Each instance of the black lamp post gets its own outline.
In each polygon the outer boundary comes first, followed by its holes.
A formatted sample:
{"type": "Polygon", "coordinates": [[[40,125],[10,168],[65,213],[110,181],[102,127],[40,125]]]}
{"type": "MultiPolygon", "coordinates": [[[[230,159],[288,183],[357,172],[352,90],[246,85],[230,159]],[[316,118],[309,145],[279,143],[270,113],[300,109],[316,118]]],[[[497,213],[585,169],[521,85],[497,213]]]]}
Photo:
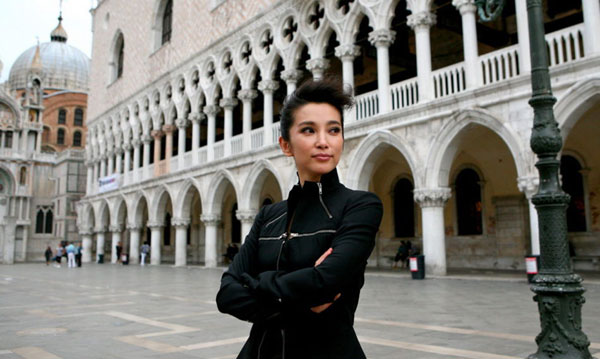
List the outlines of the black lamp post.
{"type": "MultiPolygon", "coordinates": [[[[528,103],[534,108],[534,123],[530,143],[532,149],[538,157],[537,167],[540,175],[540,183],[538,192],[532,199],[538,213],[540,240],[540,273],[534,277],[531,289],[535,294],[534,299],[538,304],[542,332],[535,338],[539,349],[528,359],[564,359],[568,358],[592,359],[589,349],[590,342],[582,330],[581,309],[585,300],[582,295],[585,290],[580,276],[573,273],[569,256],[567,236],[566,210],[570,199],[569,195],[562,191],[558,178],[560,162],[556,157],[562,146],[562,139],[552,110],[556,100],[552,93],[548,65],[548,60],[541,0],[527,0],[531,61],[532,97],[528,103]]],[[[475,0],[481,21],[492,21],[500,15],[504,6],[504,0],[475,0]]]]}

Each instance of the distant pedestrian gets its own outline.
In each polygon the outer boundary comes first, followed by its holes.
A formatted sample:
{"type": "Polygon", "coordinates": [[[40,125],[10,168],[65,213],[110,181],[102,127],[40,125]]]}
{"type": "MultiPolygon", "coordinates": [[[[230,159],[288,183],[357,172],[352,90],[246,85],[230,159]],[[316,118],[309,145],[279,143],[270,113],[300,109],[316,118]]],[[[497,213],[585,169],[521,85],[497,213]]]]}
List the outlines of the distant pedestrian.
{"type": "Polygon", "coordinates": [[[81,242],[77,244],[76,251],[76,259],[77,267],[81,267],[82,263],[82,246],[81,242]]]}
{"type": "Polygon", "coordinates": [[[75,258],[75,252],[76,250],[74,245],[72,244],[74,243],[69,243],[71,244],[67,245],[66,249],[68,260],[68,268],[72,268],[76,267],[75,258]]]}
{"type": "Polygon", "coordinates": [[[60,243],[57,247],[56,253],[54,259],[56,262],[55,267],[61,267],[61,260],[64,253],[64,249],[62,245],[60,243]]]}
{"type": "Polygon", "coordinates": [[[400,261],[401,265],[401,269],[405,267],[405,263],[408,257],[409,253],[409,248],[406,241],[402,240],[394,259],[394,264],[392,268],[397,268],[400,261]]]}
{"type": "Polygon", "coordinates": [[[149,254],[150,250],[150,245],[149,247],[147,240],[141,247],[141,258],[140,262],[141,266],[144,266],[145,264],[145,259],[148,254],[149,254]]]}
{"type": "Polygon", "coordinates": [[[52,259],[52,257],[53,253],[50,245],[48,245],[46,250],[45,253],[46,263],[47,267],[52,259]]]}
{"type": "Polygon", "coordinates": [[[122,243],[119,241],[116,246],[116,251],[117,263],[121,263],[122,265],[122,261],[121,257],[123,246],[122,248],[122,243]]]}

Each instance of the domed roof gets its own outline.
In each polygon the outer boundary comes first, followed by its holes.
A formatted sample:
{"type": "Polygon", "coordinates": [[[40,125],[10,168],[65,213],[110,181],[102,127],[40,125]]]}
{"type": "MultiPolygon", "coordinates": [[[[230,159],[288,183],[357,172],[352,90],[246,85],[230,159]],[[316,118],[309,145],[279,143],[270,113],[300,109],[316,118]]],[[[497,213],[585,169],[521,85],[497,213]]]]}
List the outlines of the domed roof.
{"type": "Polygon", "coordinates": [[[46,88],[76,90],[77,91],[88,91],[88,85],[89,67],[90,59],[80,50],[67,44],[67,34],[61,24],[62,17],[59,17],[59,25],[51,32],[51,41],[34,46],[28,49],[20,55],[14,63],[9,74],[9,84],[11,89],[22,89],[26,87],[27,83],[27,76],[31,69],[36,52],[37,47],[39,46],[39,54],[42,66],[43,86],[46,88]]]}

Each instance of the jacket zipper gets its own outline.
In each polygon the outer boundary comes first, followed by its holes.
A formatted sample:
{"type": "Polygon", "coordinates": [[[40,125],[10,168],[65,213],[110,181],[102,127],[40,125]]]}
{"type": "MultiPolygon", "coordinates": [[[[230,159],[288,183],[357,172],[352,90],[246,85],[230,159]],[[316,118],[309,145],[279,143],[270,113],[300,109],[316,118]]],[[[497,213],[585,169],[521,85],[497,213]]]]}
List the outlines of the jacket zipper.
{"type": "Polygon", "coordinates": [[[318,187],[319,191],[319,199],[322,206],[327,214],[329,219],[332,219],[333,217],[329,210],[325,204],[322,197],[322,186],[321,182],[317,182],[318,187]]]}
{"type": "Polygon", "coordinates": [[[267,332],[266,328],[265,331],[263,333],[261,340],[259,344],[258,351],[257,355],[258,359],[260,359],[261,353],[261,349],[267,333],[267,332]]]}
{"type": "Polygon", "coordinates": [[[310,236],[322,233],[336,233],[336,230],[330,229],[325,229],[323,230],[319,230],[315,232],[309,233],[290,233],[288,239],[290,240],[294,238],[310,236]]]}

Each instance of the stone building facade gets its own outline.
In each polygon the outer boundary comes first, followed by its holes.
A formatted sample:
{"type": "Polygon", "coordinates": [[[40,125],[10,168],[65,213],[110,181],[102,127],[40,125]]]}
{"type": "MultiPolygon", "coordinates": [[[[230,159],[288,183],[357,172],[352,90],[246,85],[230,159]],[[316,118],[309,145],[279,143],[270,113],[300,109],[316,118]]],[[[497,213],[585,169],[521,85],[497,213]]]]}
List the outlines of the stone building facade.
{"type": "Polygon", "coordinates": [[[78,241],[78,235],[75,203],[85,194],[85,177],[84,150],[86,134],[86,115],[89,60],[83,52],[67,44],[67,34],[62,25],[59,16],[59,25],[51,32],[51,41],[33,46],[21,54],[10,69],[8,81],[0,86],[0,262],[5,263],[42,260],[47,246],[55,247],[62,241],[78,241]]]}
{"type": "MultiPolygon", "coordinates": [[[[410,240],[425,256],[429,273],[444,274],[448,268],[522,269],[524,255],[540,253],[536,213],[529,200],[539,185],[534,156],[528,145],[534,113],[528,104],[531,92],[527,13],[524,1],[509,1],[500,20],[478,24],[474,0],[365,0],[329,1],[155,0],[122,2],[102,0],[93,11],[93,53],[90,86],[87,162],[87,194],[78,207],[79,232],[83,239],[85,260],[110,251],[114,263],[117,243],[121,241],[135,264],[142,241],[151,244],[151,263],[200,264],[211,267],[221,263],[227,244],[242,242],[260,206],[283,199],[297,180],[292,160],[281,155],[277,142],[279,133],[278,112],[285,97],[305,78],[336,75],[355,92],[356,105],[345,114],[345,149],[337,171],[347,187],[374,191],[384,202],[384,217],[369,265],[388,266],[401,240],[410,240]]],[[[543,1],[553,87],[558,101],[555,111],[563,135],[562,170],[563,187],[573,198],[569,211],[569,238],[575,246],[577,268],[597,269],[600,252],[600,179],[598,147],[600,99],[600,11],[597,0],[567,3],[543,1]]]]}

